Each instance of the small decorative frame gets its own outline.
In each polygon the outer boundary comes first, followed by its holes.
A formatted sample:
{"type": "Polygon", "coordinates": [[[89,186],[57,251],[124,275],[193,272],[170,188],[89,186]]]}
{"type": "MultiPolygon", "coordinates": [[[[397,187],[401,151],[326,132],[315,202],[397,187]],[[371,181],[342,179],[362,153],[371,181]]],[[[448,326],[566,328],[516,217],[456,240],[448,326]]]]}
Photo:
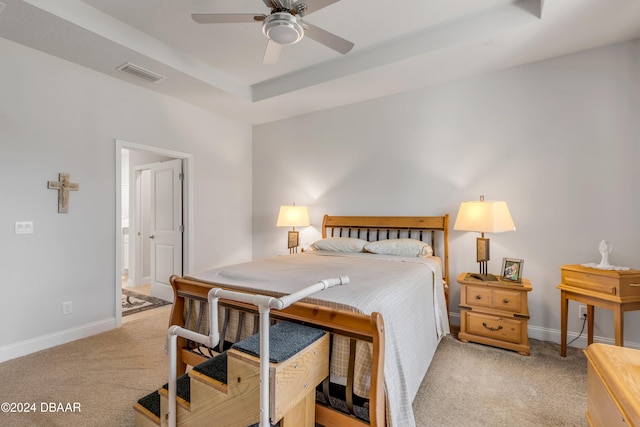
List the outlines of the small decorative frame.
{"type": "Polygon", "coordinates": [[[299,232],[297,231],[289,231],[288,234],[288,248],[290,249],[297,248],[299,245],[299,232]]]}
{"type": "Polygon", "coordinates": [[[522,272],[524,260],[522,259],[508,258],[504,257],[502,265],[502,281],[508,281],[518,283],[522,283],[522,272]]]}

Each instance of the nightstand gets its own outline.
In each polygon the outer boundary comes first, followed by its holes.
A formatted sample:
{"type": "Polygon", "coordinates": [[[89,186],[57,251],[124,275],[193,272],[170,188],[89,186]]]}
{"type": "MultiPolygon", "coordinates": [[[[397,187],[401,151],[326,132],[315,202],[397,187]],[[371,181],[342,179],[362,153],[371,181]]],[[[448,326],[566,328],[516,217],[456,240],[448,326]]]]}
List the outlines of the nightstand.
{"type": "Polygon", "coordinates": [[[459,340],[465,342],[471,341],[515,351],[523,355],[530,355],[530,348],[528,340],[528,294],[532,289],[529,280],[523,278],[520,284],[507,281],[484,281],[470,277],[471,273],[462,273],[457,280],[460,285],[460,331],[458,335],[459,340]]]}

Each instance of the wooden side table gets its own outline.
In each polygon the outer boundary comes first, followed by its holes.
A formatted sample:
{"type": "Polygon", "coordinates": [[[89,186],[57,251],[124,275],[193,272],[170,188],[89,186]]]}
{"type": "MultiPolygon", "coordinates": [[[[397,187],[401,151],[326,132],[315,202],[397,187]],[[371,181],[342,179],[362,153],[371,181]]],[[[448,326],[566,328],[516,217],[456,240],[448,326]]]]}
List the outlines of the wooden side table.
{"type": "Polygon", "coordinates": [[[460,285],[460,331],[457,338],[464,342],[470,341],[516,351],[523,355],[530,355],[530,348],[528,338],[528,292],[532,290],[529,280],[523,279],[521,284],[500,280],[496,282],[484,281],[471,277],[469,273],[462,273],[457,280],[460,285]]]}
{"type": "Polygon", "coordinates": [[[561,284],[557,286],[561,293],[561,356],[566,357],[567,334],[568,300],[573,300],[587,304],[588,344],[593,344],[594,316],[594,306],[612,310],[614,314],[614,333],[616,346],[623,346],[624,340],[624,311],[640,310],[640,270],[604,270],[576,265],[566,265],[561,267],[561,284]]]}

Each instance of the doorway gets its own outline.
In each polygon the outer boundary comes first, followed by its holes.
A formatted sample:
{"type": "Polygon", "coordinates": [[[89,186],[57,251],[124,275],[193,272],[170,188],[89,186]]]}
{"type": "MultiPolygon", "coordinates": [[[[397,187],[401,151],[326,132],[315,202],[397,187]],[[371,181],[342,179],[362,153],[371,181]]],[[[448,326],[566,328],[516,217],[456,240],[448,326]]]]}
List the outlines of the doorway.
{"type": "Polygon", "coordinates": [[[121,293],[125,274],[127,288],[150,284],[151,295],[171,302],[173,294],[168,278],[173,274],[181,275],[190,270],[191,236],[191,204],[190,154],[183,153],[117,140],[116,145],[116,314],[116,327],[122,324],[121,293]]]}
{"type": "MultiPolygon", "coordinates": [[[[135,241],[135,254],[130,255],[133,270],[131,287],[150,285],[150,295],[171,302],[173,298],[173,292],[169,280],[172,274],[183,276],[183,184],[184,180],[183,167],[183,160],[167,157],[153,163],[131,164],[130,167],[135,177],[135,187],[130,199],[134,206],[129,213],[129,218],[134,218],[130,241],[135,241]]],[[[148,159],[148,156],[134,152],[130,159],[148,159]]]]}

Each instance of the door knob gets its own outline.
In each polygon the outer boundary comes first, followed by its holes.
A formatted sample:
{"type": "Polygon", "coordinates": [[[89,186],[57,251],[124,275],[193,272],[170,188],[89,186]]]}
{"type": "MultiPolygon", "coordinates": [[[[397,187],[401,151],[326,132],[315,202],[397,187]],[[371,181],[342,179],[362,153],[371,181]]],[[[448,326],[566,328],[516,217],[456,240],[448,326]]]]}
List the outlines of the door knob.
{"type": "Polygon", "coordinates": [[[150,235],[149,238],[151,239],[155,239],[155,236],[154,235],[150,235]]]}

